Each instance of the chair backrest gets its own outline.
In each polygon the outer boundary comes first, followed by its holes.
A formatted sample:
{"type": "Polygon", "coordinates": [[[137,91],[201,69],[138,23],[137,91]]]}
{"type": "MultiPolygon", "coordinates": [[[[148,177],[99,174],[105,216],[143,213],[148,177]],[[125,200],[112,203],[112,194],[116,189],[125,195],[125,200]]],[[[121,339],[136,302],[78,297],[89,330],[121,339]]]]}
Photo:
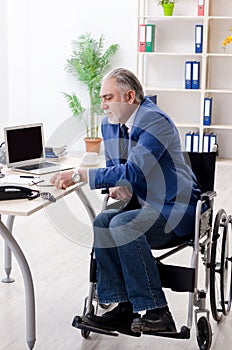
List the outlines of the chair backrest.
{"type": "Polygon", "coordinates": [[[183,152],[184,157],[186,162],[191,168],[195,175],[201,187],[203,193],[207,191],[214,191],[215,170],[216,156],[216,152],[206,152],[202,153],[194,152],[183,152]]]}

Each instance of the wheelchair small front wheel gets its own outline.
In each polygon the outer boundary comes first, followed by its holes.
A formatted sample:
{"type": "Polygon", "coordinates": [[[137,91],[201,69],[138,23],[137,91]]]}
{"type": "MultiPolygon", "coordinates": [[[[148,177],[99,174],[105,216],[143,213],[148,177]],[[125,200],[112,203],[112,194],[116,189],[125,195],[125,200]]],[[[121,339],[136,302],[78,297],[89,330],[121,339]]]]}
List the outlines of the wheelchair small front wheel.
{"type": "Polygon", "coordinates": [[[201,316],[203,317],[200,317],[197,323],[197,340],[200,350],[209,350],[212,342],[212,332],[210,324],[208,320],[205,316],[201,316]]]}

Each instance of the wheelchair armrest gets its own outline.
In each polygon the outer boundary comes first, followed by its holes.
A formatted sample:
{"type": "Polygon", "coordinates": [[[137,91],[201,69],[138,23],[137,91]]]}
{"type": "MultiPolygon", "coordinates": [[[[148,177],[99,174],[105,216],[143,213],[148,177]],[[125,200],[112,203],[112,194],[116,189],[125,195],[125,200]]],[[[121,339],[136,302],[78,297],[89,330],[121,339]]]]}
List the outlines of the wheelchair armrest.
{"type": "Polygon", "coordinates": [[[101,190],[101,194],[109,194],[109,190],[110,189],[106,188],[101,190]]]}
{"type": "Polygon", "coordinates": [[[208,191],[202,194],[201,195],[200,199],[202,200],[200,201],[212,200],[215,196],[216,198],[217,193],[214,191],[208,191]]]}

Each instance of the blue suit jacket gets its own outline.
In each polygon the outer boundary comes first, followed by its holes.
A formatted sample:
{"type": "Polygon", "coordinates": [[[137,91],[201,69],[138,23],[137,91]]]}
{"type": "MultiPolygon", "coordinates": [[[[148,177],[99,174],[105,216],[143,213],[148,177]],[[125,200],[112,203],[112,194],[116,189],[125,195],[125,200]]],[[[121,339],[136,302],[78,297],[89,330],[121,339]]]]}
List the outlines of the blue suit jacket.
{"type": "Polygon", "coordinates": [[[104,119],[102,125],[102,133],[104,141],[106,162],[106,168],[94,169],[90,169],[89,173],[90,187],[92,189],[112,187],[122,185],[130,185],[141,202],[143,202],[159,211],[167,221],[169,227],[178,235],[187,235],[194,232],[195,212],[196,203],[201,193],[191,169],[187,166],[182,155],[178,130],[170,118],[157,106],[148,98],[145,98],[138,110],[135,117],[134,124],[129,135],[128,158],[126,164],[121,164],[121,160],[119,154],[119,125],[114,125],[109,123],[107,118],[104,119]]]}

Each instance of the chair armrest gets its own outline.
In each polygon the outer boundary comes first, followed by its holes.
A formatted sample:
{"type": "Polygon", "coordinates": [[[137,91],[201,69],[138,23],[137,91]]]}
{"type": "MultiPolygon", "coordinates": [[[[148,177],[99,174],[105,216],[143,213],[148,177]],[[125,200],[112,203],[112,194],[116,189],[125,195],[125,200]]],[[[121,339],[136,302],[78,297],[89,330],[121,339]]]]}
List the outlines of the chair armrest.
{"type": "Polygon", "coordinates": [[[211,200],[218,195],[217,194],[215,191],[208,191],[202,194],[201,195],[200,200],[201,198],[201,201],[211,200]]]}

